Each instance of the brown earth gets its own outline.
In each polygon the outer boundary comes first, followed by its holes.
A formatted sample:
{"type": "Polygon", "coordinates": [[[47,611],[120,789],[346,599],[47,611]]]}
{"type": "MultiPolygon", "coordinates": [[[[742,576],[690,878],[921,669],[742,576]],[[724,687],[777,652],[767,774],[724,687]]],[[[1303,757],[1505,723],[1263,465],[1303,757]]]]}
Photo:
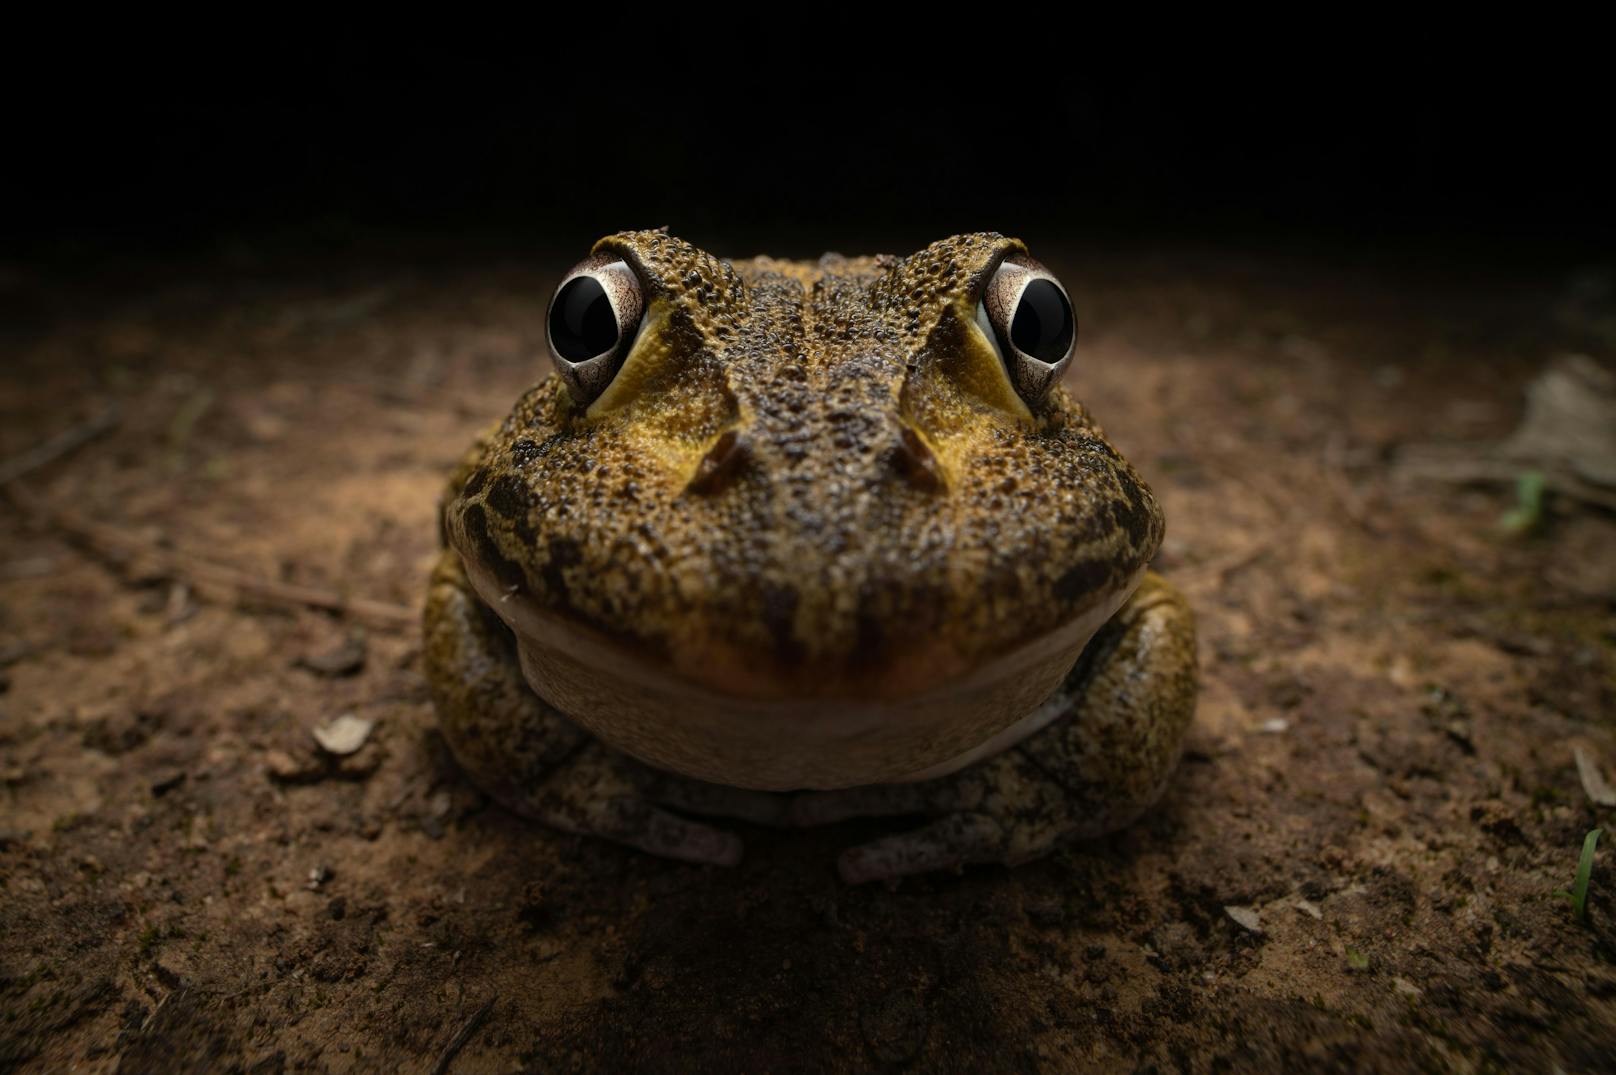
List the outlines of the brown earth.
{"type": "Polygon", "coordinates": [[[1532,536],[1499,534],[1511,491],[1399,482],[1393,464],[1407,443],[1497,441],[1518,421],[1524,384],[1567,349],[1611,358],[1610,328],[1581,301],[1600,279],[1547,272],[1444,274],[1278,255],[1095,253],[1060,259],[1040,250],[1079,296],[1086,331],[1072,383],[1163,496],[1170,533],[1159,562],[1199,612],[1204,691],[1185,762],[1160,809],[1130,831],[1018,869],[979,868],[882,887],[846,888],[832,870],[838,849],[894,826],[871,822],[807,832],[748,831],[748,858],[737,870],[689,867],[533,827],[492,805],[459,775],[435,730],[413,627],[372,610],[366,622],[223,584],[205,565],[414,610],[435,546],[433,504],[443,475],[477,429],[541,372],[542,308],[559,258],[256,262],[246,255],[63,282],[23,265],[5,271],[0,459],[10,459],[116,404],[115,428],[27,477],[0,520],[0,1066],[36,1071],[1190,1070],[1607,1070],[1616,1056],[1616,882],[1602,850],[1582,922],[1565,902],[1585,832],[1616,817],[1589,801],[1573,761],[1573,742],[1616,768],[1616,519],[1559,500],[1532,536]],[[377,722],[366,746],[340,763],[322,759],[310,732],[344,712],[377,722]],[[114,556],[119,538],[148,553],[114,556]]]}

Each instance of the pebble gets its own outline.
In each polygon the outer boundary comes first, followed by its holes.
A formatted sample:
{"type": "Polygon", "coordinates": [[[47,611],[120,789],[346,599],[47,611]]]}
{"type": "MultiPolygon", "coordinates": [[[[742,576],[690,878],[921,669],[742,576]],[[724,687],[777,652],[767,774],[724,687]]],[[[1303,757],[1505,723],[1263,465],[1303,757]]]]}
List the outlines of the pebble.
{"type": "Polygon", "coordinates": [[[307,767],[301,764],[288,753],[278,749],[272,749],[265,753],[265,765],[271,776],[281,781],[288,782],[305,779],[309,773],[307,767]]]}
{"type": "Polygon", "coordinates": [[[365,636],[356,634],[327,650],[298,658],[297,665],[323,677],[337,678],[355,675],[363,669],[367,654],[365,636]]]}
{"type": "Polygon", "coordinates": [[[313,734],[320,747],[328,753],[337,756],[346,756],[355,753],[363,747],[376,722],[349,714],[345,714],[332,721],[314,728],[313,734]]]}
{"type": "Polygon", "coordinates": [[[1259,914],[1255,909],[1242,906],[1224,906],[1224,911],[1231,919],[1243,928],[1254,933],[1262,933],[1259,914]]]}

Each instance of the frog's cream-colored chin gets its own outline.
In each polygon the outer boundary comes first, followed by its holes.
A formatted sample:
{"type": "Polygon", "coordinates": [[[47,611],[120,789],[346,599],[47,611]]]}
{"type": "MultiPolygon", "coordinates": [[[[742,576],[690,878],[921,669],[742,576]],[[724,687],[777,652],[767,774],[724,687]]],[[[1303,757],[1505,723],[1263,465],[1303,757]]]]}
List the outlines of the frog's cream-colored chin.
{"type": "Polygon", "coordinates": [[[945,681],[902,692],[786,697],[731,693],[681,677],[663,663],[575,622],[541,610],[524,594],[504,588],[490,573],[467,561],[467,574],[482,598],[516,634],[524,678],[538,694],[601,740],[655,767],[710,782],[762,790],[833,789],[938,777],[1007,748],[1057,718],[1070,702],[1057,693],[1086,643],[1137,588],[1143,569],[1124,586],[1095,596],[1086,611],[1057,629],[945,681]]]}

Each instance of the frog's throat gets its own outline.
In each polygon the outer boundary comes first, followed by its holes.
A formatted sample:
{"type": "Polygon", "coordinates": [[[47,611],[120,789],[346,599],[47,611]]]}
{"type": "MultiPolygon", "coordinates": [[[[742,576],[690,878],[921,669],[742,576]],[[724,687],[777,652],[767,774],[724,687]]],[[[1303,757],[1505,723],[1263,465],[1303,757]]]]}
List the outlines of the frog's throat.
{"type": "Polygon", "coordinates": [[[1066,695],[1068,675],[1085,645],[1136,589],[1144,569],[1121,585],[1097,595],[1080,614],[1055,629],[952,678],[901,696],[746,697],[688,680],[654,657],[562,617],[542,611],[524,592],[503,587],[491,573],[468,561],[465,568],[477,593],[516,634],[524,678],[541,697],[603,741],[653,766],[706,781],[767,790],[826,789],[926,779],[946,774],[1006,749],[1062,716],[1074,702],[1066,695]]]}

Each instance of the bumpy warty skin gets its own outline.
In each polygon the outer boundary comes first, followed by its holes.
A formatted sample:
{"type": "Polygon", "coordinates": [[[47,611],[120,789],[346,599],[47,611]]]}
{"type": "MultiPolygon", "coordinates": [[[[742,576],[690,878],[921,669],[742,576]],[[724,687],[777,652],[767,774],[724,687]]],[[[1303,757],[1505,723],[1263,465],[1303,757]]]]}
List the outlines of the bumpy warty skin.
{"type": "Polygon", "coordinates": [[[1151,491],[1062,387],[1029,408],[1008,383],[998,356],[971,327],[979,283],[1022,244],[991,232],[954,236],[910,256],[724,262],[658,230],[608,236],[595,247],[628,260],[647,288],[647,324],[630,360],[599,400],[580,407],[555,375],[541,380],[483,442],[445,508],[445,533],[456,549],[542,609],[599,632],[697,682],[759,695],[863,695],[901,692],[964,674],[983,661],[1057,628],[1139,574],[1162,541],[1163,518],[1151,491]]]}

